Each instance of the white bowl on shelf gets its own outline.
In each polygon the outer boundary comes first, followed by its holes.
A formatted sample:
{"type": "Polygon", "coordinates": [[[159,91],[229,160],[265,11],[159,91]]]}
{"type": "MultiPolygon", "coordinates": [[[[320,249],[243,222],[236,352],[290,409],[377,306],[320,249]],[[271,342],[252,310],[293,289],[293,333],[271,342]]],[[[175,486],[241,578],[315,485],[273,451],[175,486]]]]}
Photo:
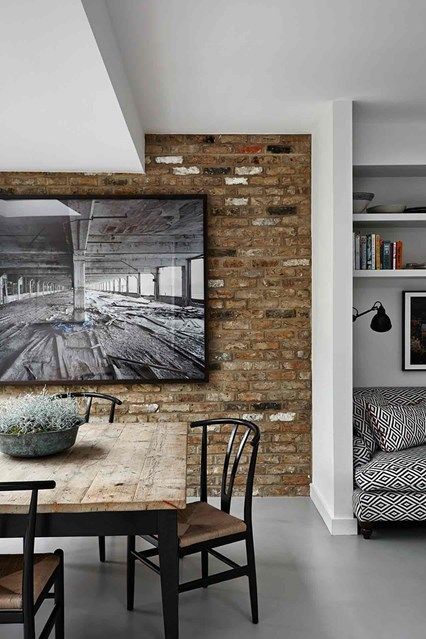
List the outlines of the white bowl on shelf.
{"type": "Polygon", "coordinates": [[[398,204],[385,204],[383,205],[378,205],[371,207],[367,208],[367,213],[384,214],[391,214],[402,213],[406,210],[406,205],[398,204]]]}

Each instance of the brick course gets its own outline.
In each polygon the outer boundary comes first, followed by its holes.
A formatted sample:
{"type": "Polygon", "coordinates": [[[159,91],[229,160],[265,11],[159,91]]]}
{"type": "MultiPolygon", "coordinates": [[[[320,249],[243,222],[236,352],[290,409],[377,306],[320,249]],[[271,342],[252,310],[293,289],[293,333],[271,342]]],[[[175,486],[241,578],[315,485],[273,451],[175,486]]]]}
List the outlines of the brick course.
{"type": "MultiPolygon", "coordinates": [[[[126,401],[116,416],[121,421],[189,420],[223,416],[245,417],[258,422],[262,432],[255,490],[258,495],[307,495],[310,480],[311,458],[310,429],[311,416],[310,245],[310,135],[148,135],[146,141],[146,175],[128,174],[0,173],[0,194],[31,195],[121,195],[191,193],[206,193],[208,197],[208,269],[210,380],[208,384],[143,384],[99,386],[98,390],[116,394],[126,401]]],[[[212,454],[209,460],[211,492],[217,494],[219,487],[220,452],[227,434],[219,431],[212,435],[212,454]]],[[[189,451],[189,494],[195,494],[198,481],[199,439],[191,433],[189,451]]],[[[1,390],[8,394],[22,392],[22,388],[9,386],[1,390]]]]}

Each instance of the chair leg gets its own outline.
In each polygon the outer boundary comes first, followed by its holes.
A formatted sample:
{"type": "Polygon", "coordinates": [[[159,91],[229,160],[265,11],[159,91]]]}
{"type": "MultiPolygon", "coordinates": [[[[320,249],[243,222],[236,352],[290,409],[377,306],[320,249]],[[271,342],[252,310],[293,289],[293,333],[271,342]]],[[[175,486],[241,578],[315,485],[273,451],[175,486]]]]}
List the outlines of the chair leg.
{"type": "Polygon", "coordinates": [[[201,565],[203,584],[203,588],[207,588],[208,586],[207,580],[208,576],[208,551],[206,550],[202,550],[201,553],[201,565]]]}
{"type": "Polygon", "coordinates": [[[258,604],[257,585],[255,561],[254,545],[252,532],[251,529],[248,533],[246,540],[246,547],[247,557],[248,573],[250,597],[252,617],[252,622],[257,625],[258,621],[258,604]]]}
{"type": "Polygon", "coordinates": [[[127,610],[129,611],[133,610],[134,606],[134,598],[135,576],[135,559],[131,552],[135,550],[135,536],[128,536],[127,541],[127,610]]]}
{"type": "Polygon", "coordinates": [[[35,619],[34,614],[30,614],[32,615],[24,615],[24,639],[36,639],[35,628],[35,619]]]}
{"type": "Polygon", "coordinates": [[[106,556],[105,547],[105,537],[102,536],[98,538],[99,548],[99,556],[100,562],[104,563],[105,561],[105,554],[106,556]]]}
{"type": "Polygon", "coordinates": [[[63,550],[58,550],[54,552],[60,557],[60,563],[54,587],[54,600],[55,604],[58,608],[58,613],[55,624],[55,639],[64,639],[65,634],[64,623],[64,604],[65,606],[64,597],[64,567],[63,550]]]}

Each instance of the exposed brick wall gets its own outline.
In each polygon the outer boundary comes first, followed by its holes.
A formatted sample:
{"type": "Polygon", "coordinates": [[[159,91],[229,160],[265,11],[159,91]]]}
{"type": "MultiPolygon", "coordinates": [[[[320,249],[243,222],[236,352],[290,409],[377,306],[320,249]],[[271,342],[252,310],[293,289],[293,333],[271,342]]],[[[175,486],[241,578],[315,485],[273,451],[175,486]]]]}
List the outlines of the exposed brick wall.
{"type": "MultiPolygon", "coordinates": [[[[208,384],[170,384],[102,386],[98,389],[116,394],[126,400],[117,417],[122,421],[192,420],[213,416],[249,417],[260,425],[262,436],[255,493],[262,495],[305,495],[308,491],[311,464],[310,429],[311,414],[310,307],[310,135],[147,135],[147,175],[99,174],[0,173],[0,191],[23,195],[67,194],[94,195],[108,194],[207,193],[209,202],[208,221],[208,244],[210,380],[208,384]]],[[[226,434],[218,432],[212,436],[212,493],[218,490],[220,453],[226,434]]],[[[190,471],[189,490],[193,494],[198,481],[198,438],[191,436],[189,452],[190,471]]],[[[7,394],[23,391],[14,386],[2,389],[7,394]]]]}

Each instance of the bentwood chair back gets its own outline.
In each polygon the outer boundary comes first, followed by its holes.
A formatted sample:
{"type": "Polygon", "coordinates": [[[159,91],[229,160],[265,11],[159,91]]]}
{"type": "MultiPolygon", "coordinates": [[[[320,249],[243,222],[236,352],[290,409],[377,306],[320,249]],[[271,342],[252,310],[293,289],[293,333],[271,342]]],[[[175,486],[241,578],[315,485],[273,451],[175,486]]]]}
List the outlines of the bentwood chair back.
{"type": "Polygon", "coordinates": [[[57,550],[53,553],[34,554],[34,546],[36,526],[38,494],[39,490],[55,488],[55,481],[26,481],[24,482],[0,482],[0,492],[19,491],[31,491],[31,496],[26,528],[23,540],[23,555],[0,555],[0,624],[22,624],[24,629],[24,639],[35,639],[35,616],[43,602],[47,599],[54,599],[54,605],[40,636],[47,639],[55,628],[55,639],[64,639],[64,591],[63,568],[63,550],[57,550]]]}
{"type": "MultiPolygon", "coordinates": [[[[201,579],[196,579],[179,585],[179,593],[245,576],[248,577],[252,617],[253,623],[258,623],[258,605],[254,547],[252,523],[252,504],[253,488],[260,433],[258,426],[250,421],[231,418],[223,418],[192,422],[191,428],[201,428],[200,501],[191,503],[182,511],[178,511],[179,556],[183,557],[190,554],[201,553],[201,579]],[[221,482],[220,509],[208,504],[207,466],[208,458],[208,427],[224,429],[225,425],[232,428],[226,449],[221,482]],[[247,457],[248,467],[245,481],[244,512],[242,520],[230,514],[233,491],[243,454],[247,457]],[[247,564],[242,566],[216,550],[217,547],[233,543],[244,540],[246,546],[247,564]],[[209,575],[208,556],[210,555],[226,564],[231,569],[209,575]]],[[[157,538],[143,534],[143,539],[154,545],[153,549],[137,551],[135,545],[135,537],[128,537],[128,577],[127,603],[129,611],[133,609],[134,595],[135,561],[140,561],[157,573],[162,570],[150,558],[158,554],[157,538]]]]}
{"type": "MultiPolygon", "coordinates": [[[[53,396],[53,398],[62,399],[70,397],[73,398],[85,398],[87,399],[85,415],[85,421],[89,423],[90,419],[93,399],[97,399],[104,400],[111,403],[109,415],[109,423],[114,423],[115,409],[117,405],[121,405],[122,401],[112,395],[94,392],[71,392],[69,393],[60,393],[53,396]]],[[[105,537],[98,537],[99,549],[99,557],[101,562],[105,562],[106,551],[105,544],[105,537]]]]}

